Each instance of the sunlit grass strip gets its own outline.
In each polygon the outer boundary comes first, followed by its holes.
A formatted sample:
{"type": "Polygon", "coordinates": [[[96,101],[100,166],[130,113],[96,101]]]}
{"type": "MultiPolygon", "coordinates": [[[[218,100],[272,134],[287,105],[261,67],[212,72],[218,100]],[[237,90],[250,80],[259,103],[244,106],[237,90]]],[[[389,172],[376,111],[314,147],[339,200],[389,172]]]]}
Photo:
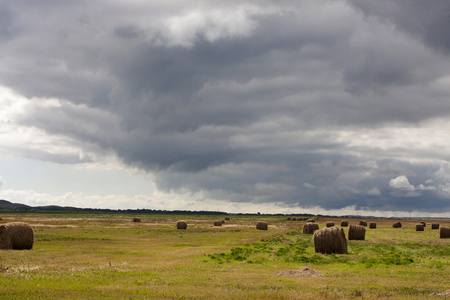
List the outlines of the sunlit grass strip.
{"type": "Polygon", "coordinates": [[[349,246],[349,254],[345,255],[326,255],[314,253],[313,245],[311,240],[311,236],[301,235],[297,230],[278,237],[257,242],[230,249],[231,251],[208,255],[209,258],[221,264],[226,263],[261,263],[277,261],[281,261],[289,263],[304,263],[320,265],[338,263],[344,263],[369,268],[375,266],[411,266],[413,265],[432,268],[441,268],[445,265],[443,263],[450,255],[450,247],[443,245],[433,245],[421,243],[406,243],[400,246],[395,246],[387,242],[375,244],[363,244],[365,241],[350,241],[349,246]]]}

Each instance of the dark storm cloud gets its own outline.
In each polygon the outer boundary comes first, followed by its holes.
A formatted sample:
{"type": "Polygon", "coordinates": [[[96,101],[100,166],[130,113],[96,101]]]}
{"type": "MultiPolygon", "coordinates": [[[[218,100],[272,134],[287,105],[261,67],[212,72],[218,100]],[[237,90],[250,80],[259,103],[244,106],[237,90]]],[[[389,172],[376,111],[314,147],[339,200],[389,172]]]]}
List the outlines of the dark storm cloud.
{"type": "Polygon", "coordinates": [[[435,50],[446,54],[450,54],[450,37],[447,30],[450,26],[450,3],[445,0],[422,1],[418,0],[402,0],[398,1],[384,0],[380,1],[376,0],[360,1],[350,0],[351,3],[365,14],[369,16],[374,16],[378,18],[382,21],[394,24],[398,29],[406,32],[412,36],[422,41],[428,46],[435,50]]]}
{"type": "MultiPolygon", "coordinates": [[[[65,138],[90,151],[113,153],[127,165],[155,173],[157,186],[165,190],[185,190],[203,192],[209,197],[226,201],[266,203],[277,202],[304,207],[335,209],[352,206],[362,209],[396,210],[415,209],[432,210],[438,206],[448,208],[445,182],[436,183],[441,164],[434,161],[429,164],[407,162],[421,156],[417,152],[400,145],[397,149],[382,150],[370,136],[357,147],[345,134],[365,128],[381,128],[395,123],[416,124],[438,117],[449,117],[448,92],[439,90],[432,85],[448,76],[448,61],[404,33],[415,34],[416,30],[401,20],[417,12],[411,5],[398,16],[379,9],[374,1],[364,5],[342,1],[295,2],[234,3],[210,2],[188,3],[184,5],[107,2],[94,2],[14,3],[1,10],[16,30],[0,31],[0,35],[9,37],[0,51],[0,83],[32,99],[19,123],[65,138]],[[390,186],[390,180],[406,175],[412,186],[409,195],[396,185],[402,177],[390,186]],[[397,30],[383,21],[362,17],[361,10],[368,15],[376,14],[400,24],[397,30]],[[436,189],[424,189],[428,180],[434,180],[436,189]],[[421,202],[426,196],[434,206],[426,208],[421,202]],[[410,153],[401,158],[397,152],[410,153]],[[59,98],[52,102],[42,98],[59,98]],[[222,18],[213,18],[214,12],[222,18]]],[[[424,29],[416,35],[435,50],[443,47],[428,41],[428,32],[424,29]]],[[[79,163],[76,159],[67,156],[67,163],[79,163]]],[[[65,156],[54,158],[61,163],[65,156]]]]}

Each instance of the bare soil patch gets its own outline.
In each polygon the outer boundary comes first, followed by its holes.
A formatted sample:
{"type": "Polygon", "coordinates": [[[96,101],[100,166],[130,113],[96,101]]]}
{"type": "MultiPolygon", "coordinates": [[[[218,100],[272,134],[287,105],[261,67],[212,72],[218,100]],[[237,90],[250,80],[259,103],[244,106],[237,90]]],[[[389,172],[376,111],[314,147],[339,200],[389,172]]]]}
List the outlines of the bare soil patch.
{"type": "Polygon", "coordinates": [[[284,271],[276,273],[276,275],[281,276],[285,276],[304,277],[313,277],[324,276],[324,274],[316,271],[307,267],[303,268],[305,269],[299,270],[292,270],[284,271]]]}
{"type": "Polygon", "coordinates": [[[450,297],[450,289],[448,290],[444,291],[446,292],[438,293],[433,293],[429,295],[431,296],[441,296],[450,297]]]}

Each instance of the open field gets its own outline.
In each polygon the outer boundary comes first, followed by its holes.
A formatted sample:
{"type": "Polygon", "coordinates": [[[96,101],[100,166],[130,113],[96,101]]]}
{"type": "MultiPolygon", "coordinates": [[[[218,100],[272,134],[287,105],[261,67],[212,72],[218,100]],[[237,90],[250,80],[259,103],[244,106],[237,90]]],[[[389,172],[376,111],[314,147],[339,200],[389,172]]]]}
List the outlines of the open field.
{"type": "MultiPolygon", "coordinates": [[[[214,227],[212,222],[225,216],[202,216],[91,214],[4,214],[2,223],[19,221],[31,224],[35,234],[34,250],[0,250],[0,299],[56,299],[60,298],[77,299],[301,299],[439,299],[445,296],[428,296],[433,293],[441,293],[450,289],[450,239],[439,239],[439,231],[431,229],[431,220],[424,220],[427,224],[423,232],[414,232],[414,224],[421,220],[401,220],[403,228],[391,228],[394,220],[372,219],[365,221],[378,223],[376,229],[367,228],[365,241],[348,241],[349,254],[339,255],[314,254],[312,235],[301,234],[304,221],[288,221],[284,216],[234,216],[221,227],[214,227]],[[298,271],[307,267],[324,274],[318,277],[300,277],[298,271]],[[188,222],[188,230],[177,230],[175,224],[180,218],[188,222]],[[256,221],[268,221],[269,230],[256,230],[256,221]],[[142,218],[140,223],[131,222],[133,216],[142,218]]],[[[432,220],[446,226],[450,226],[450,220],[432,220]]],[[[317,219],[321,229],[329,218],[317,219]]],[[[359,224],[360,219],[348,219],[350,224],[359,224]]],[[[340,219],[333,219],[338,227],[340,219]]]]}

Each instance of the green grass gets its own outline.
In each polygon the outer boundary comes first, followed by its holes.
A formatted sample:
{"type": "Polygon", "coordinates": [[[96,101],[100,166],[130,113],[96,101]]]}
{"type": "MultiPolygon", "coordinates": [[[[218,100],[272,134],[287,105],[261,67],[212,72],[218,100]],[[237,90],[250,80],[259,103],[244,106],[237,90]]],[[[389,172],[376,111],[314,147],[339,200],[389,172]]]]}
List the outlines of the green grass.
{"type": "MultiPolygon", "coordinates": [[[[438,230],[431,230],[428,225],[424,232],[414,232],[413,227],[414,221],[400,229],[392,229],[390,221],[380,220],[376,229],[367,229],[365,241],[348,241],[349,254],[340,255],[326,255],[313,253],[312,235],[301,234],[302,222],[288,221],[278,216],[235,216],[221,227],[213,227],[212,222],[222,216],[203,216],[141,215],[142,223],[131,223],[132,215],[72,214],[7,214],[2,222],[21,221],[31,224],[35,232],[35,244],[33,250],[27,251],[0,250],[0,299],[240,299],[403,299],[422,299],[435,292],[442,292],[450,288],[448,281],[450,277],[450,239],[438,239],[438,230]],[[324,274],[322,277],[306,278],[279,276],[274,273],[287,270],[297,270],[309,267],[324,274]],[[255,230],[255,225],[258,220],[269,221],[268,231],[255,230]],[[176,219],[187,219],[188,230],[176,230],[176,219]]],[[[318,221],[322,228],[326,219],[318,221]]]]}

